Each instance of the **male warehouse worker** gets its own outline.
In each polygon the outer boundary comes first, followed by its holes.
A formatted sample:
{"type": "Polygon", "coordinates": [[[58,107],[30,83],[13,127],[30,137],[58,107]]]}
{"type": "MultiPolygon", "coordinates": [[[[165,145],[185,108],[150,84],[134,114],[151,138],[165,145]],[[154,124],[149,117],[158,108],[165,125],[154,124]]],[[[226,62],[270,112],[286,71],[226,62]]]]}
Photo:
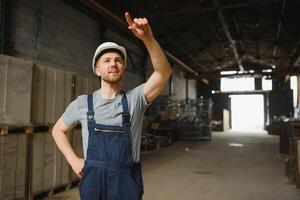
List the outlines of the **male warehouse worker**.
{"type": "Polygon", "coordinates": [[[80,196],[82,200],[138,200],[142,199],[143,191],[143,185],[140,158],[140,147],[142,119],[144,112],[149,104],[157,97],[164,87],[172,73],[170,65],[154,36],[146,18],[136,18],[132,20],[129,13],[125,13],[125,17],[128,24],[128,27],[137,38],[141,39],[149,52],[154,71],[148,80],[144,83],[125,93],[121,91],[127,57],[125,48],[109,41],[102,44],[97,48],[93,58],[92,65],[94,73],[101,78],[101,88],[90,95],[84,95],[80,96],[69,105],[65,112],[57,122],[54,127],[52,133],[54,139],[58,147],[64,155],[75,173],[81,178],[79,186],[80,196]],[[78,123],[82,123],[82,131],[84,154],[85,159],[77,157],[67,139],[66,134],[78,123]]]}

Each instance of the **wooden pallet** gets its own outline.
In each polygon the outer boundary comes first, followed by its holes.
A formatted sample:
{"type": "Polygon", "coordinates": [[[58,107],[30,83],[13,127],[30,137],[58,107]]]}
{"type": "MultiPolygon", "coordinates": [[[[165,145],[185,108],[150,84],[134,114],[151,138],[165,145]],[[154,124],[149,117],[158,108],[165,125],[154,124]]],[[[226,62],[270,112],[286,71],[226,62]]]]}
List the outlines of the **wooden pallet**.
{"type": "Polygon", "coordinates": [[[36,124],[20,125],[16,125],[0,124],[0,136],[3,135],[12,134],[23,133],[27,134],[31,134],[35,132],[51,132],[52,128],[53,128],[54,124],[36,124]]]}
{"type": "Polygon", "coordinates": [[[22,133],[31,134],[33,131],[33,127],[30,123],[30,125],[10,125],[0,124],[0,135],[6,135],[12,133],[22,133]]]}
{"type": "Polygon", "coordinates": [[[64,192],[69,190],[73,187],[72,186],[71,184],[67,184],[67,185],[58,186],[53,188],[50,188],[44,191],[36,193],[37,194],[33,194],[33,200],[37,200],[42,199],[49,197],[53,197],[52,196],[61,192],[64,192]]]}

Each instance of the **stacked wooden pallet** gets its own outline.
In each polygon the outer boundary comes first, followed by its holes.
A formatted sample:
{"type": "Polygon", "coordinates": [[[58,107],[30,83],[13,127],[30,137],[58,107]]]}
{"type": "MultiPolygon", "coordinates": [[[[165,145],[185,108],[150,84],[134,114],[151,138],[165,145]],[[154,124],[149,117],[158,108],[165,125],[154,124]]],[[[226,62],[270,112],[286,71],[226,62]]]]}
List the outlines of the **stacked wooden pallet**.
{"type": "Polygon", "coordinates": [[[286,128],[284,132],[282,130],[281,134],[286,134],[288,138],[288,152],[286,169],[287,175],[291,182],[291,183],[295,184],[299,189],[300,187],[300,122],[289,122],[286,124],[286,128]]]}
{"type": "Polygon", "coordinates": [[[26,170],[28,165],[27,156],[27,134],[11,133],[7,130],[6,131],[7,135],[0,136],[0,177],[1,181],[0,188],[0,199],[3,200],[17,199],[21,199],[25,198],[26,194],[26,184],[27,172],[26,170]]]}
{"type": "MultiPolygon", "coordinates": [[[[72,172],[67,162],[56,146],[51,135],[51,130],[54,124],[64,111],[67,105],[79,95],[91,93],[99,88],[99,79],[95,76],[86,75],[81,72],[79,77],[76,72],[69,72],[50,66],[38,64],[18,58],[2,55],[0,55],[0,200],[25,199],[32,199],[42,193],[52,194],[59,189],[63,188],[67,189],[75,182],[79,180],[72,172]]],[[[68,136],[78,156],[83,156],[81,134],[81,129],[76,129],[68,136]]]]}

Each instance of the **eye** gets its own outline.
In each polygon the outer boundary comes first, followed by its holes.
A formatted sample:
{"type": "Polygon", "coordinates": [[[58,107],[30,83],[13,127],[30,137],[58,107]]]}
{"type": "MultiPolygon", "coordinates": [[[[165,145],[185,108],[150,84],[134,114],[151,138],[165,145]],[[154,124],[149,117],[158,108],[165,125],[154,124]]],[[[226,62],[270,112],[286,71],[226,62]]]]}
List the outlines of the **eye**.
{"type": "Polygon", "coordinates": [[[116,59],[116,62],[122,64],[123,63],[122,59],[116,59]]]}

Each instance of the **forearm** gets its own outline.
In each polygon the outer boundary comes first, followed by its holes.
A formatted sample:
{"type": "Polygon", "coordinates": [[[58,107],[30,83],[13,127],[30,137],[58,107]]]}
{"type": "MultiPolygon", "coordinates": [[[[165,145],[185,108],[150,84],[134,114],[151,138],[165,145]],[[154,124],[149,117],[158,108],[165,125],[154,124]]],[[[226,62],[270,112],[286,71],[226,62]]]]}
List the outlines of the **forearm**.
{"type": "Polygon", "coordinates": [[[172,73],[172,69],[167,59],[165,54],[160,46],[154,37],[150,26],[146,18],[135,18],[132,20],[128,12],[126,12],[125,15],[126,20],[129,26],[128,27],[133,33],[136,37],[142,40],[146,47],[149,53],[150,57],[154,70],[154,71],[146,82],[144,88],[144,94],[146,98],[147,102],[152,102],[160,93],[165,86],[168,80],[172,73]]]}
{"type": "Polygon", "coordinates": [[[143,41],[149,53],[152,64],[155,72],[159,72],[166,76],[166,78],[167,80],[172,72],[172,71],[171,67],[167,59],[165,54],[160,46],[154,37],[150,37],[149,39],[146,39],[143,41]]]}
{"type": "Polygon", "coordinates": [[[75,160],[77,157],[73,150],[73,149],[65,133],[62,131],[55,129],[55,127],[54,126],[52,133],[52,135],[54,139],[56,144],[62,153],[65,157],[69,164],[71,164],[73,160],[75,160]]]}

